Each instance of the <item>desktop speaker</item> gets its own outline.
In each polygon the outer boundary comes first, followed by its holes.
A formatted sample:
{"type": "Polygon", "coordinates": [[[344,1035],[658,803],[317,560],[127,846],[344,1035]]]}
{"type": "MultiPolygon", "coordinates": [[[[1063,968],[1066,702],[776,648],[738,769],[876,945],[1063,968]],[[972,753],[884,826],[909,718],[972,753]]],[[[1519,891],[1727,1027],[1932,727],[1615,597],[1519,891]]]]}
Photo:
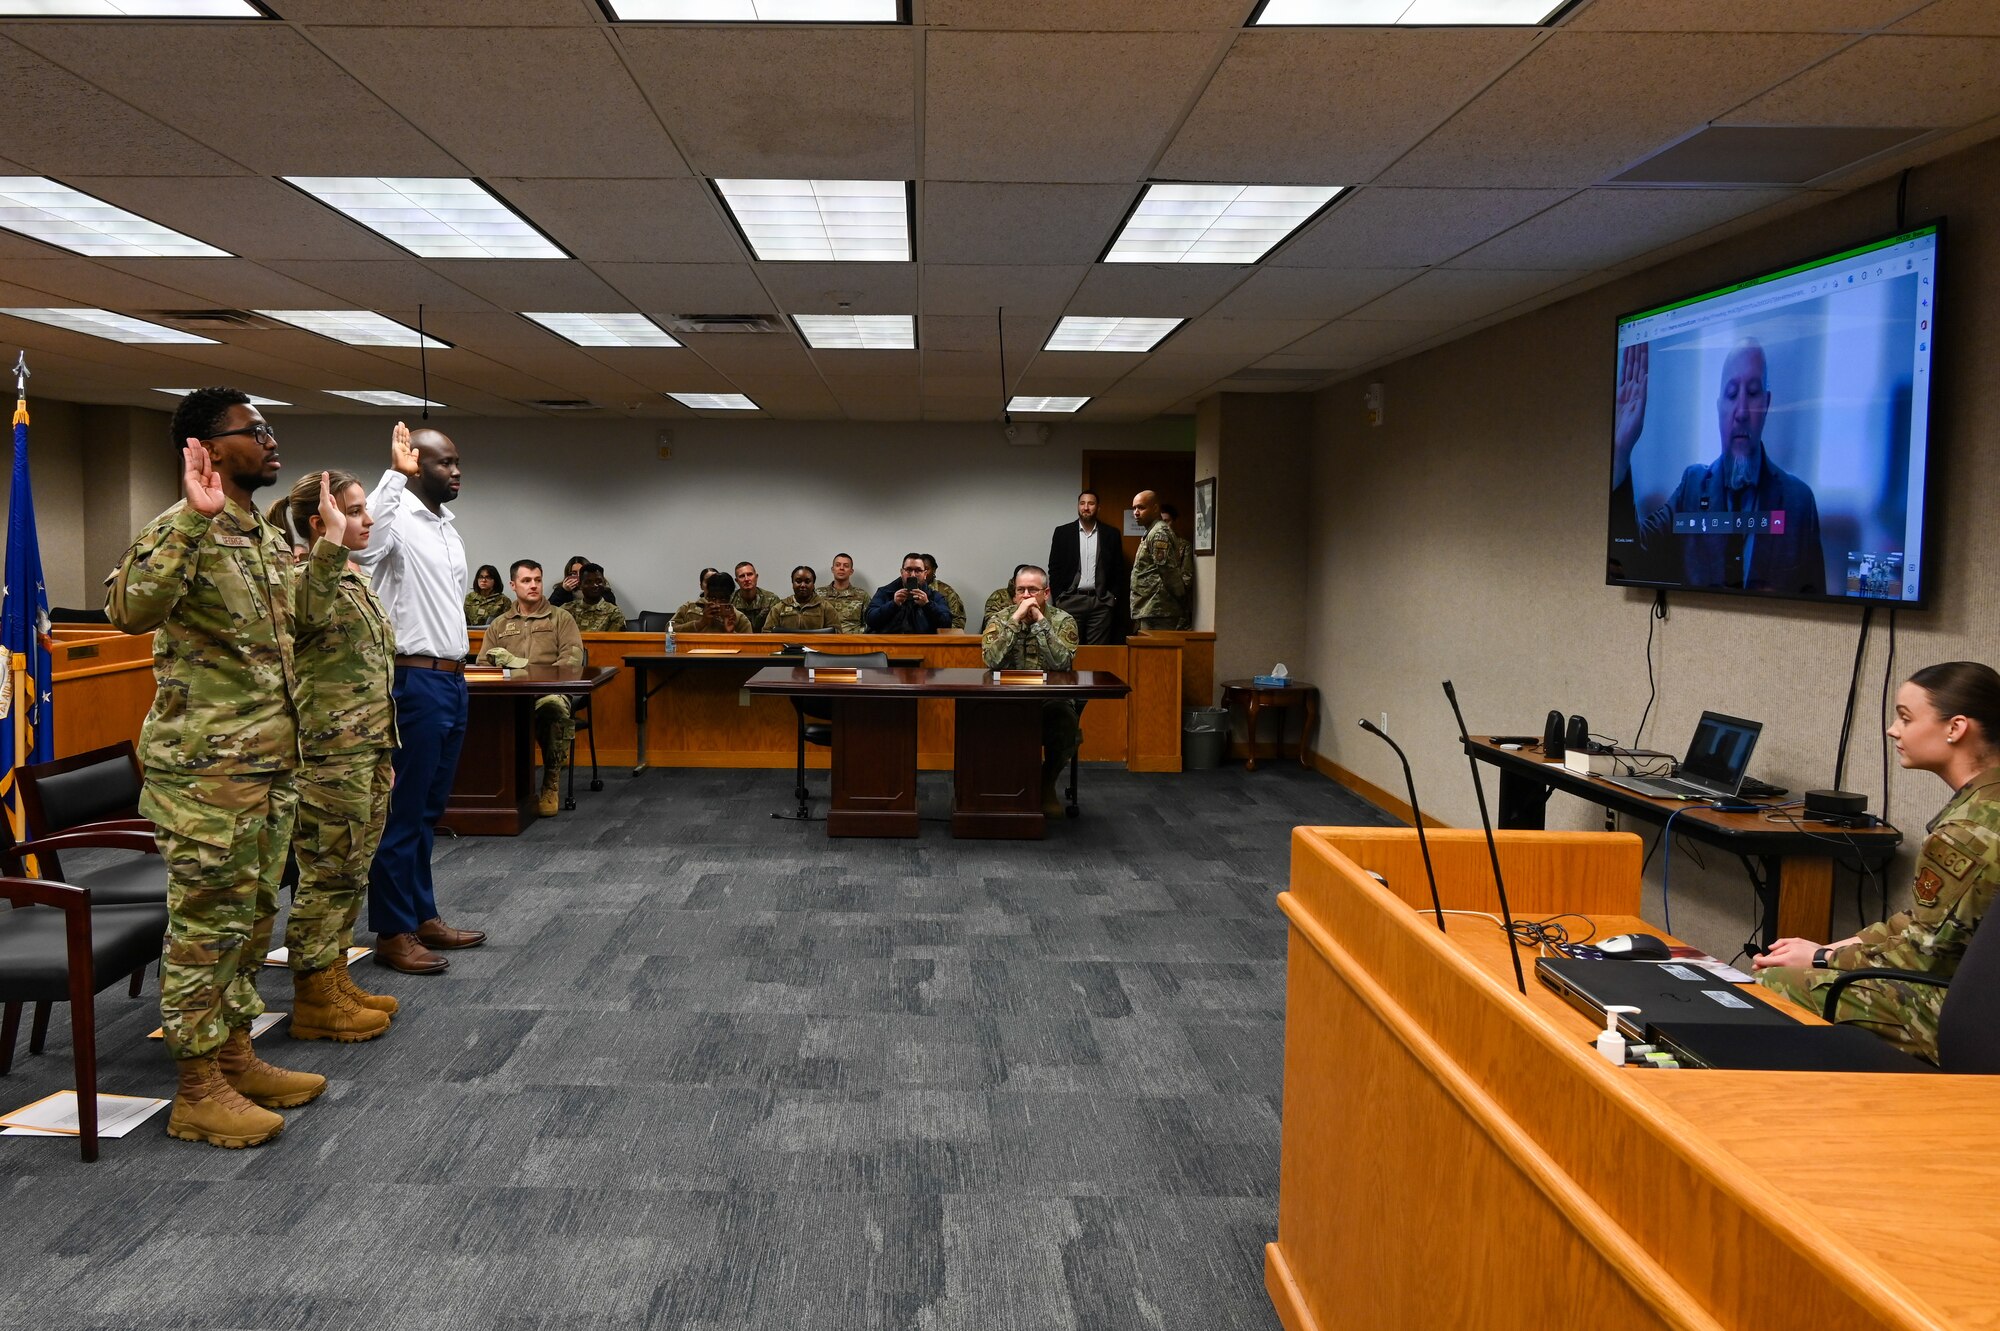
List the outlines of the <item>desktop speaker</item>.
{"type": "Polygon", "coordinates": [[[1542,741],[1544,761],[1561,761],[1566,755],[1564,732],[1564,715],[1558,710],[1551,710],[1547,715],[1542,741]]]}
{"type": "Polygon", "coordinates": [[[1568,720],[1565,740],[1566,748],[1582,752],[1590,752],[1589,726],[1586,718],[1580,715],[1571,715],[1568,720]]]}

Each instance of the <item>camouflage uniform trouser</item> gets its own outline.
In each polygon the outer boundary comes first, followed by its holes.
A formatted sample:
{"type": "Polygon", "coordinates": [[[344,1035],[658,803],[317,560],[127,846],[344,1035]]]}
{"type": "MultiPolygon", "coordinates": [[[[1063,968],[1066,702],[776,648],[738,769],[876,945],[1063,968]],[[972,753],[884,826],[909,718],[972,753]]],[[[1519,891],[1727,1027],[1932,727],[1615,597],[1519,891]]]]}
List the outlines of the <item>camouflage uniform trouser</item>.
{"type": "MultiPolygon", "coordinates": [[[[1859,1025],[1913,1055],[1934,1063],[1938,1060],[1938,1021],[1944,990],[1936,987],[1914,985],[1891,980],[1872,979],[1853,983],[1843,989],[1833,1018],[1837,1023],[1859,1025]]],[[[1828,969],[1773,968],[1758,972],[1758,982],[1820,1016],[1825,1006],[1824,992],[1841,972],[1828,969]]]]}
{"type": "Polygon", "coordinates": [[[366,897],[369,869],[382,836],[393,782],[392,751],[378,750],[310,759],[298,772],[298,806],[294,848],[300,871],[285,935],[290,967],[294,972],[318,971],[333,964],[351,942],[353,929],[366,897]]]}
{"type": "Polygon", "coordinates": [[[1058,774],[1078,749],[1080,741],[1080,718],[1075,704],[1067,699],[1043,703],[1041,719],[1043,758],[1042,770],[1045,777],[1058,774]]]}
{"type": "Polygon", "coordinates": [[[533,729],[543,757],[544,781],[551,780],[567,766],[575,734],[571,700],[567,695],[547,695],[536,698],[533,719],[533,729]]]}
{"type": "Polygon", "coordinates": [[[256,978],[275,926],[278,885],[291,839],[297,797],[292,772],[214,776],[149,772],[140,800],[140,812],[156,824],[158,845],[168,867],[168,921],[161,970],[161,1002],[165,1044],[175,1059],[213,1054],[234,1029],[248,1027],[265,1009],[256,989],[256,978]]]}
{"type": "Polygon", "coordinates": [[[1133,632],[1170,631],[1185,631],[1188,627],[1188,618],[1185,614],[1174,616],[1154,616],[1135,618],[1132,622],[1133,632]]]}

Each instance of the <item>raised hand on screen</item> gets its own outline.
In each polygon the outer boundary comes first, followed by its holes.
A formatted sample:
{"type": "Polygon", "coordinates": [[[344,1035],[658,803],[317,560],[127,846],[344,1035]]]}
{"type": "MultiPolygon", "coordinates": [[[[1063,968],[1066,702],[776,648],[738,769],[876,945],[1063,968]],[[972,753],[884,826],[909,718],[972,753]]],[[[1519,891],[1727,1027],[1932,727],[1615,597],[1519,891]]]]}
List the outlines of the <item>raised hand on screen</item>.
{"type": "Polygon", "coordinates": [[[214,517],[222,511],[227,499],[209,453],[199,440],[189,436],[183,448],[183,486],[188,506],[207,517],[214,517]]]}
{"type": "Polygon", "coordinates": [[[1622,354],[1615,408],[1613,487],[1621,485],[1629,474],[1631,454],[1643,430],[1646,415],[1649,369],[1649,343],[1639,343],[1625,348],[1622,354]]]}

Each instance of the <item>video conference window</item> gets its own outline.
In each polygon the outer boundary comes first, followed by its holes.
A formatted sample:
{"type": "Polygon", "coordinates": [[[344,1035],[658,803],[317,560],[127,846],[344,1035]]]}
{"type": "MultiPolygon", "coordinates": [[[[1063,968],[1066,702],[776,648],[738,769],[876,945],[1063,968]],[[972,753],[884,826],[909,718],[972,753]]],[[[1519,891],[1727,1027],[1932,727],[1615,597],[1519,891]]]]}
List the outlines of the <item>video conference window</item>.
{"type": "Polygon", "coordinates": [[[1619,320],[1607,574],[1609,583],[1902,604],[1921,603],[1931,363],[1936,322],[1938,227],[1931,226],[1619,320]]]}

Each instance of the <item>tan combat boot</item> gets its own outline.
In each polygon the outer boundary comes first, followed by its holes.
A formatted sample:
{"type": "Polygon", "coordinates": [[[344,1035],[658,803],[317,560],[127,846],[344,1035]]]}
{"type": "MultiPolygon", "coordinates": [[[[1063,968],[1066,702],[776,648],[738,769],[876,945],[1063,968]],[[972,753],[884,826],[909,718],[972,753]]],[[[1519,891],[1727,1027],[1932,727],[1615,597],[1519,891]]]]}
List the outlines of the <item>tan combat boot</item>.
{"type": "Polygon", "coordinates": [[[330,966],[317,971],[292,973],[295,1000],[289,1027],[292,1038],[303,1040],[327,1039],[344,1042],[358,1042],[372,1039],[386,1032],[391,1024],[387,1014],[360,1005],[340,986],[335,969],[330,966]]]}
{"type": "Polygon", "coordinates": [[[256,1105],[269,1109],[298,1107],[319,1096],[326,1089],[326,1079],[318,1074],[289,1071],[266,1063],[255,1054],[247,1027],[231,1030],[228,1040],[217,1053],[217,1064],[223,1077],[236,1092],[256,1105]]]}
{"type": "Polygon", "coordinates": [[[353,978],[346,962],[345,948],[331,967],[336,976],[336,982],[359,1006],[392,1016],[399,1012],[399,1002],[394,996],[374,994],[362,989],[353,978]]]}
{"type": "Polygon", "coordinates": [[[538,811],[541,816],[555,816],[561,811],[561,769],[545,767],[543,781],[538,800],[538,811]]]}
{"type": "Polygon", "coordinates": [[[177,1139],[206,1142],[214,1146],[235,1149],[260,1145],[276,1137],[285,1127],[282,1116],[255,1105],[233,1088],[220,1072],[216,1054],[177,1060],[179,1086],[167,1125],[168,1135],[177,1139]]]}
{"type": "Polygon", "coordinates": [[[1044,774],[1041,789],[1041,797],[1042,811],[1047,818],[1063,819],[1066,813],[1066,807],[1057,790],[1057,774],[1044,774]]]}

